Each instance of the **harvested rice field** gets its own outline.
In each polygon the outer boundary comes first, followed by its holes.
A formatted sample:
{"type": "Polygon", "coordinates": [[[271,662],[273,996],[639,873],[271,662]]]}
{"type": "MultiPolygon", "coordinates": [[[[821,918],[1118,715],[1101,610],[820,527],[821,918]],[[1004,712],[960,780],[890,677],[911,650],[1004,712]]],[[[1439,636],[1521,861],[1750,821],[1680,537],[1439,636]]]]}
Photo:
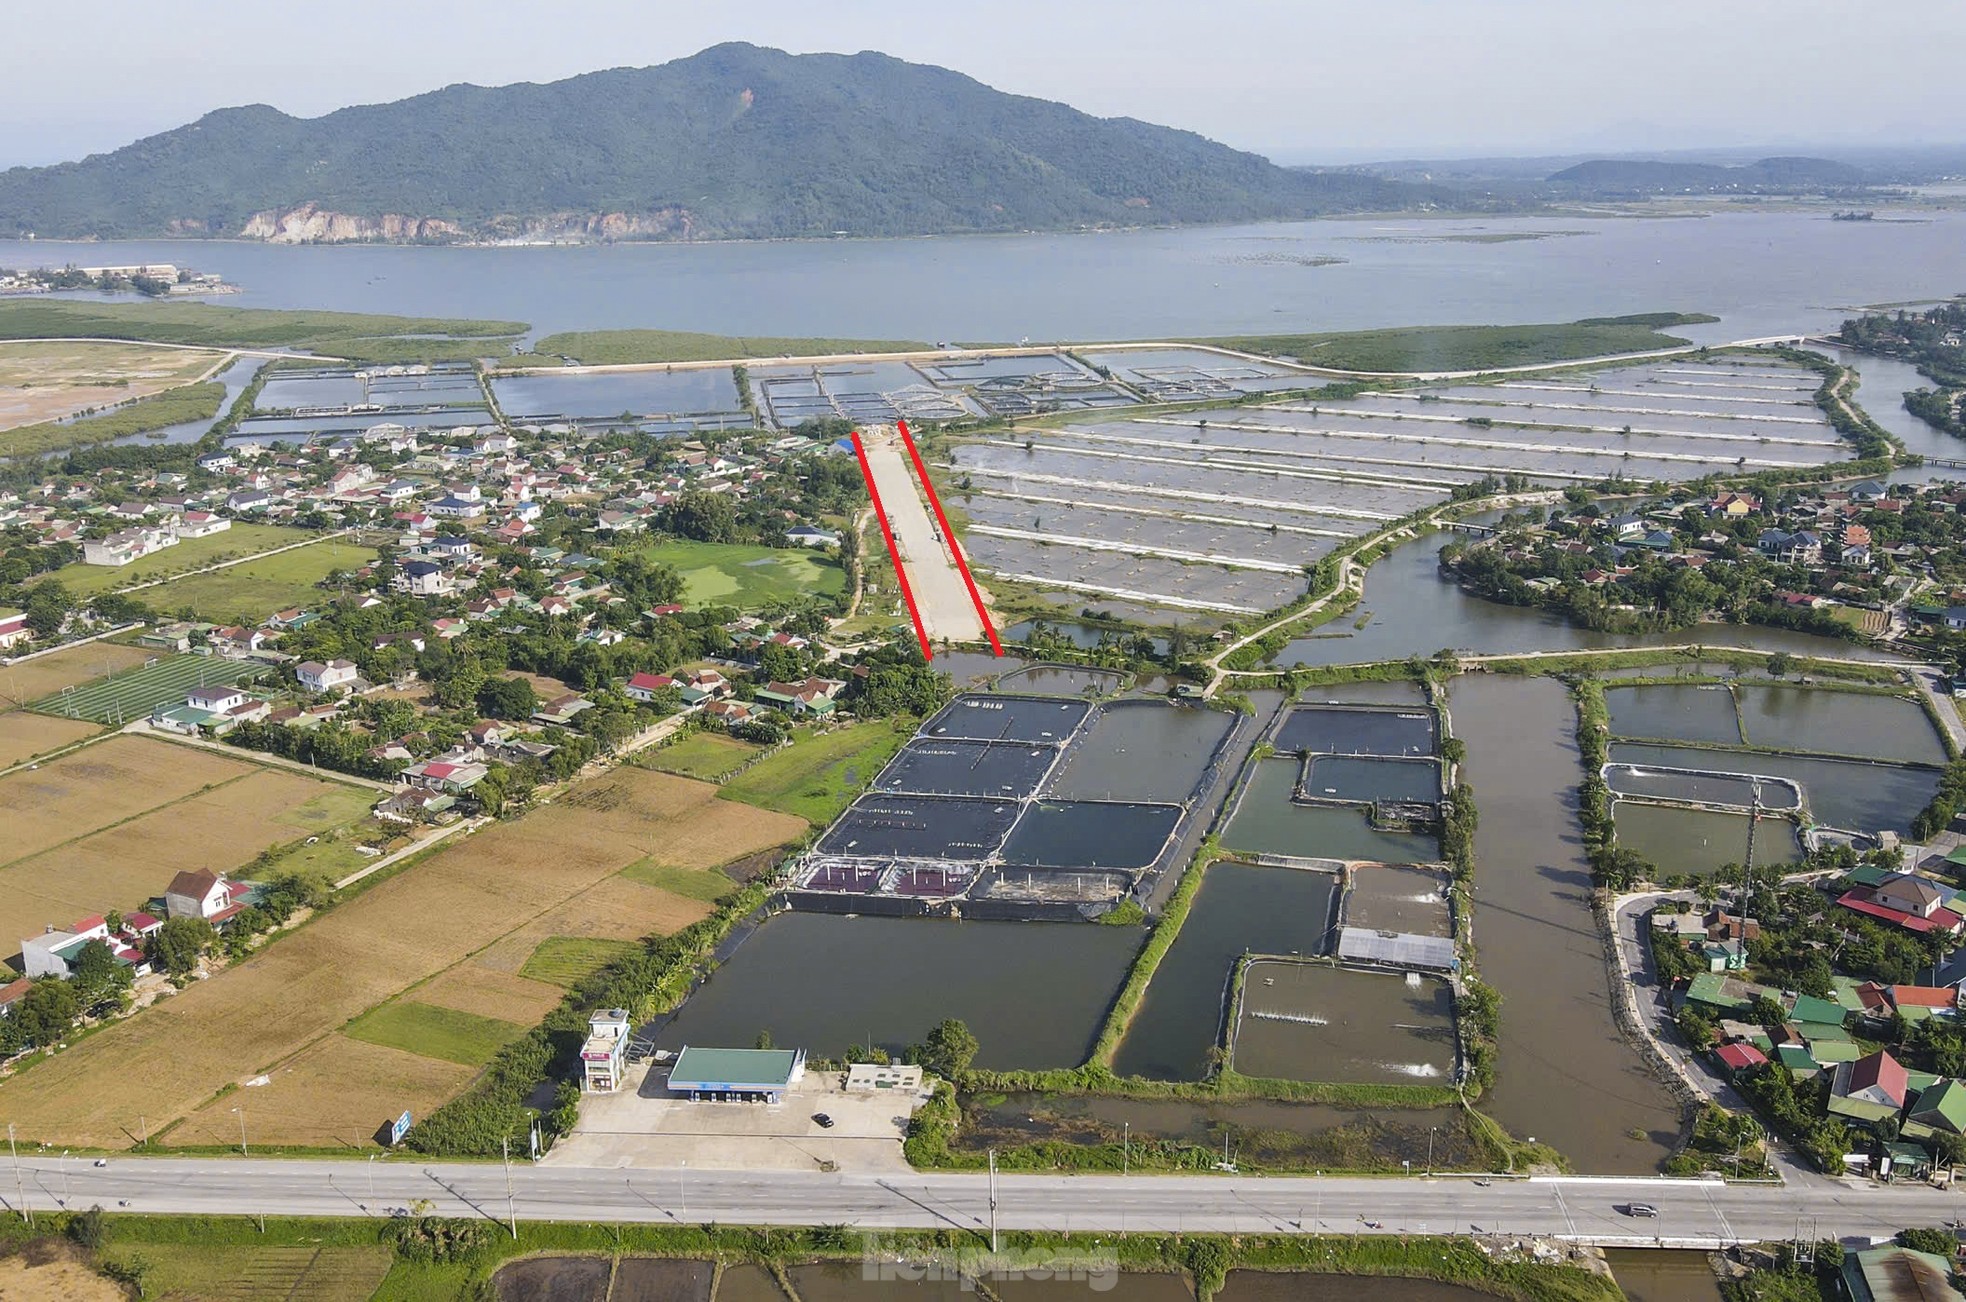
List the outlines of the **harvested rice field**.
{"type": "Polygon", "coordinates": [[[84,720],[63,719],[17,711],[0,714],[0,769],[31,760],[100,732],[99,726],[84,720]]]}
{"type": "Polygon", "coordinates": [[[267,1144],[366,1144],[380,1122],[411,1106],[421,1114],[468,1079],[471,1069],[350,1040],[338,1033],[348,1021],[463,962],[490,959],[510,937],[522,952],[498,969],[509,976],[549,934],[629,939],[687,924],[710,906],[615,876],[659,845],[666,861],[698,869],[774,847],[804,833],[803,820],[718,800],[715,786],[625,767],[592,780],[554,803],[456,842],[277,940],[234,969],[182,992],[0,1085],[0,1106],[25,1136],[53,1143],[121,1147],[132,1142],[140,1113],[155,1132],[171,1119],[192,1116],[166,1143],[223,1143],[238,1121],[217,1091],[266,1073],[275,1084],[245,1090],[252,1132],[267,1144]],[[147,1064],[140,1074],[123,1069],[134,1060],[147,1064]]]}
{"type": "Polygon", "coordinates": [[[189,796],[203,789],[259,771],[253,764],[206,751],[139,737],[117,737],[59,759],[34,771],[20,770],[0,780],[0,806],[9,810],[7,859],[10,863],[189,796]]]}

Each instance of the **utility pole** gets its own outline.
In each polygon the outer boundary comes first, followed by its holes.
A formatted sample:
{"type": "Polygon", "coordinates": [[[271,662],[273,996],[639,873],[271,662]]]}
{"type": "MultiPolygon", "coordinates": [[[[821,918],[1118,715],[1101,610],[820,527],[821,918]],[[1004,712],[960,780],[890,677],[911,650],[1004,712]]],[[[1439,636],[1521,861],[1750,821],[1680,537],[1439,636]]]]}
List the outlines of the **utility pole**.
{"type": "Polygon", "coordinates": [[[508,1207],[508,1222],[512,1238],[517,1240],[516,1220],[509,1150],[509,1137],[501,1139],[502,1158],[504,1169],[508,1207]]]}
{"type": "Polygon", "coordinates": [[[241,1130],[241,1148],[242,1156],[249,1156],[246,1121],[245,1105],[242,1103],[231,1110],[239,1115],[241,1130]]]}
{"type": "Polygon", "coordinates": [[[681,1219],[686,1223],[688,1219],[685,1179],[687,1164],[685,1159],[679,1166],[678,1178],[679,1202],[681,1213],[681,1219]]]}
{"type": "Polygon", "coordinates": [[[1429,1178],[1433,1175],[1434,1140],[1438,1128],[1430,1126],[1428,1133],[1428,1152],[1426,1173],[1429,1178]]]}
{"type": "Polygon", "coordinates": [[[147,1122],[144,1115],[140,1113],[140,1146],[147,1147],[147,1122]]]}
{"type": "Polygon", "coordinates": [[[367,1160],[368,1172],[369,1200],[372,1207],[376,1201],[374,1179],[374,1161],[379,1154],[370,1153],[367,1160]]]}
{"type": "Polygon", "coordinates": [[[1130,1121],[1125,1121],[1123,1125],[1123,1176],[1130,1173],[1130,1121]]]}
{"type": "Polygon", "coordinates": [[[992,1147],[988,1152],[989,1181],[990,1247],[993,1254],[999,1252],[999,1243],[997,1221],[998,1202],[997,1185],[996,1152],[992,1147]]]}
{"type": "Polygon", "coordinates": [[[16,1177],[18,1210],[31,1228],[33,1223],[31,1210],[27,1205],[24,1192],[24,1182],[19,1165],[15,1134],[15,1123],[8,1123],[9,1145],[16,1177]]]}
{"type": "Polygon", "coordinates": [[[61,1156],[60,1165],[64,1189],[62,1201],[62,1205],[66,1208],[71,1200],[71,1192],[69,1182],[69,1176],[68,1159],[70,1150],[64,1149],[61,1156]]]}

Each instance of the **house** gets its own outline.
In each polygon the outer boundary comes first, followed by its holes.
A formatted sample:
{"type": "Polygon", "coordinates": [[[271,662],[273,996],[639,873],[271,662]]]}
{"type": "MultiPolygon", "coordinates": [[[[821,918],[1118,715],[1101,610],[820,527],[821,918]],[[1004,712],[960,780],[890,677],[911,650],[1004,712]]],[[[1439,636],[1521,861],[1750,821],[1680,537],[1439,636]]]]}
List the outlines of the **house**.
{"type": "Polygon", "coordinates": [[[166,907],[169,918],[201,918],[217,927],[245,908],[244,903],[235,899],[235,887],[222,875],[207,868],[195,871],[181,871],[175,875],[165,892],[166,907]]]}
{"type": "Polygon", "coordinates": [[[1966,1134],[1966,1085],[1956,1080],[1945,1080],[1920,1092],[1908,1115],[1907,1122],[1954,1134],[1966,1134]]]}
{"type": "Polygon", "coordinates": [[[840,541],[839,535],[812,525],[802,524],[787,530],[787,538],[796,545],[808,547],[824,547],[837,546],[840,541]]]}
{"type": "Polygon", "coordinates": [[[33,988],[34,982],[32,978],[22,977],[0,987],[0,1016],[10,1016],[16,1004],[33,988]]]}
{"type": "Polygon", "coordinates": [[[1966,1302],[1966,1296],[1951,1285],[1952,1263],[1939,1254],[1918,1251],[1892,1244],[1852,1252],[1844,1257],[1842,1268],[1843,1295],[1855,1302],[1966,1302]]]}
{"type": "Polygon", "coordinates": [[[533,721],[550,726],[568,726],[577,715],[593,707],[593,703],[575,693],[569,693],[541,704],[531,717],[533,721]]]}
{"type": "Polygon", "coordinates": [[[1867,1122],[1872,1122],[1896,1116],[1905,1103],[1909,1086],[1906,1069],[1887,1051],[1881,1049],[1853,1062],[1838,1063],[1827,1108],[1831,1113],[1867,1122]]]}
{"type": "Polygon", "coordinates": [[[229,530],[233,521],[229,519],[201,509],[184,512],[178,523],[176,532],[182,538],[207,536],[229,530]]]}
{"type": "Polygon", "coordinates": [[[757,692],[756,698],[759,702],[777,707],[796,716],[824,717],[833,713],[835,708],[835,695],[845,687],[845,682],[814,677],[799,683],[771,682],[757,692]]]}
{"type": "Polygon", "coordinates": [[[227,509],[235,513],[250,513],[263,511],[272,505],[273,495],[264,489],[255,488],[236,491],[228,495],[224,504],[227,509]]]}
{"type": "Polygon", "coordinates": [[[1780,529],[1768,529],[1758,535],[1756,546],[1763,554],[1787,564],[1814,564],[1822,559],[1822,543],[1820,536],[1811,531],[1805,530],[1791,533],[1780,529]]]}
{"type": "Polygon", "coordinates": [[[1951,897],[1930,881],[1907,874],[1894,874],[1876,886],[1856,885],[1836,900],[1839,906],[1921,935],[1937,932],[1957,934],[1962,926],[1962,916],[1946,903],[1951,897]]]}
{"type": "Polygon", "coordinates": [[[208,635],[208,643],[222,655],[235,658],[243,657],[268,645],[272,639],[266,630],[250,629],[237,625],[214,628],[208,635]]]}
{"type": "Polygon", "coordinates": [[[266,622],[267,627],[279,631],[284,631],[302,628],[319,620],[321,616],[316,612],[300,608],[291,608],[274,613],[266,622]]]}
{"type": "Polygon", "coordinates": [[[452,581],[441,566],[431,561],[413,560],[405,563],[400,567],[392,585],[398,591],[417,596],[440,596],[448,594],[452,589],[452,581]]]}
{"type": "Polygon", "coordinates": [[[27,625],[25,612],[0,613],[0,650],[4,650],[31,639],[33,635],[27,625]]]}
{"type": "Polygon", "coordinates": [[[1741,1072],[1766,1063],[1769,1059],[1762,1051],[1751,1044],[1740,1042],[1719,1045],[1714,1052],[1715,1058],[1731,1074],[1741,1072]]]}
{"type": "Polygon", "coordinates": [[[1872,891],[1872,899],[1876,904],[1928,919],[1945,904],[1946,897],[1934,883],[1910,874],[1897,874],[1887,878],[1872,891]]]}
{"type": "Polygon", "coordinates": [[[455,806],[455,797],[447,792],[423,787],[413,787],[388,796],[376,805],[373,811],[377,818],[400,823],[414,823],[418,821],[430,821],[455,806]]]}
{"type": "Polygon", "coordinates": [[[84,541],[83,558],[86,564],[119,567],[179,542],[177,531],[172,527],[136,527],[115,532],[100,540],[84,541]]]}
{"type": "Polygon", "coordinates": [[[676,686],[676,680],[667,675],[638,672],[629,678],[624,687],[625,694],[637,701],[646,703],[654,701],[658,694],[676,686]]]}
{"type": "Polygon", "coordinates": [[[410,766],[398,774],[398,779],[415,786],[458,794],[467,792],[485,778],[490,770],[484,764],[472,762],[452,762],[432,758],[410,766]]]}
{"type": "Polygon", "coordinates": [[[245,691],[235,686],[209,686],[195,689],[186,695],[185,704],[188,708],[210,714],[222,714],[242,705],[250,699],[245,691]]]}
{"type": "Polygon", "coordinates": [[[453,494],[436,500],[427,505],[426,510],[432,515],[451,519],[470,520],[482,517],[487,512],[483,502],[468,500],[453,494]]]}
{"type": "Polygon", "coordinates": [[[296,674],[300,686],[309,692],[320,693],[351,686],[358,680],[359,674],[354,662],[343,659],[336,659],[325,663],[312,661],[304,662],[297,667],[296,674]]]}
{"type": "Polygon", "coordinates": [[[41,935],[22,939],[22,966],[25,977],[55,977],[65,979],[73,974],[72,965],[81,950],[92,940],[100,940],[107,944],[112,942],[104,917],[97,916],[74,923],[67,931],[49,925],[41,935]]]}
{"type": "Polygon", "coordinates": [[[727,727],[750,721],[754,716],[755,711],[748,705],[740,701],[721,699],[711,700],[701,708],[705,717],[722,723],[727,727]]]}
{"type": "Polygon", "coordinates": [[[1758,512],[1761,506],[1760,500],[1752,494],[1730,491],[1719,495],[1712,500],[1710,508],[1713,513],[1736,518],[1758,512]]]}

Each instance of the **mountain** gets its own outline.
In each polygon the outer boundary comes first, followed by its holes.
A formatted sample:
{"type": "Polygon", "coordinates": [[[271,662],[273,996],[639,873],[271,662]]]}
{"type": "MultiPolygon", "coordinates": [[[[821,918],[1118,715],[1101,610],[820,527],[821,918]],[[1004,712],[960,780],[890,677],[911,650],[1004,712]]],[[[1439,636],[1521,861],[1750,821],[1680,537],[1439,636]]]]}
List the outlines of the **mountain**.
{"type": "Polygon", "coordinates": [[[1352,172],[1296,172],[1194,134],[1129,119],[1098,119],[1059,103],[1002,93],[958,73],[875,54],[797,56],[734,42],[659,67],[603,71],[545,85],[455,86],[400,101],[299,120],[262,105],[216,111],[191,124],[76,163],[0,172],[0,229],[54,237],[188,234],[298,241],[520,238],[749,238],[828,235],[888,235],[1245,220],[1399,208],[1451,200],[1443,192],[1352,172]]]}
{"type": "Polygon", "coordinates": [[[1620,159],[1594,159],[1565,168],[1546,178],[1553,185],[1599,193],[1637,193],[1738,191],[1779,192],[1837,190],[1864,186],[1867,176],[1859,169],[1843,162],[1811,157],[1769,157],[1743,165],[1732,166],[1710,163],[1620,159]]]}

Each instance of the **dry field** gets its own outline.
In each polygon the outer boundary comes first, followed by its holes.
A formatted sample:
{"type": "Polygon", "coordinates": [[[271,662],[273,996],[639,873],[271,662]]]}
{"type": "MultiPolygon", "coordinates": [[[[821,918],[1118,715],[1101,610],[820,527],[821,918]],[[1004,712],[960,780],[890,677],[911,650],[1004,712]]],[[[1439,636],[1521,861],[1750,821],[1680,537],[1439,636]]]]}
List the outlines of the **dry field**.
{"type": "Polygon", "coordinates": [[[222,352],[159,348],[120,343],[12,342],[0,344],[0,430],[61,418],[83,410],[121,403],[197,379],[223,358],[222,352]]]}
{"type": "Polygon", "coordinates": [[[495,969],[481,956],[456,965],[413,991],[409,998],[416,1002],[508,1021],[532,1027],[558,1004],[565,992],[556,986],[495,969]]]}
{"type": "Polygon", "coordinates": [[[517,973],[542,942],[553,937],[623,941],[635,941],[651,935],[668,935],[708,915],[710,904],[618,877],[609,877],[507,935],[476,958],[474,963],[499,973],[517,973]]]}
{"type": "Polygon", "coordinates": [[[31,759],[95,734],[102,729],[92,722],[38,715],[20,711],[0,714],[0,769],[31,759]]]}
{"type": "MultiPolygon", "coordinates": [[[[54,1143],[119,1147],[131,1144],[141,1113],[153,1131],[210,1103],[222,1086],[286,1068],[294,1091],[336,1093],[342,1119],[402,1107],[387,1088],[358,1098],[362,1082],[340,1081],[335,1090],[312,1084],[302,1055],[354,1017],[542,919],[577,926],[579,910],[565,907],[659,845],[667,862],[699,868],[784,843],[805,831],[801,820],[718,800],[715,786],[624,767],[595,779],[556,803],[456,842],[282,938],[239,967],[177,995],[0,1084],[0,1110],[25,1136],[54,1143]]],[[[638,885],[648,903],[634,909],[644,920],[700,917],[701,904],[638,885]]],[[[269,1129],[264,1143],[319,1141],[269,1129]]],[[[617,904],[628,896],[599,891],[584,906],[617,904]]],[[[321,1125],[307,1121],[305,1134],[319,1137],[321,1125]]]]}
{"type": "MultiPolygon", "coordinates": [[[[127,911],[162,893],[175,872],[206,867],[232,872],[251,861],[263,849],[362,818],[374,798],[370,791],[289,772],[241,765],[243,774],[192,796],[0,868],[0,953],[12,954],[19,939],[40,931],[44,923],[64,926],[78,918],[116,908],[127,911]]],[[[173,746],[172,753],[205,759],[207,753],[173,746]]],[[[84,757],[118,743],[106,742],[81,753],[84,757]]],[[[148,745],[170,745],[132,738],[148,745]]]]}
{"type": "Polygon", "coordinates": [[[24,662],[0,668],[0,704],[11,706],[38,699],[67,687],[100,677],[109,672],[140,665],[157,653],[143,648],[107,642],[95,642],[70,647],[24,662]]]}
{"type": "Polygon", "coordinates": [[[324,1147],[359,1147],[372,1143],[380,1126],[408,1107],[419,1119],[458,1091],[476,1073],[473,1068],[366,1042],[337,1033],[318,1040],[268,1074],[269,1084],[243,1088],[206,1103],[163,1138],[165,1143],[182,1147],[238,1145],[240,1130],[239,1117],[231,1110],[244,1105],[248,1148],[255,1142],[324,1147]]]}
{"type": "Polygon", "coordinates": [[[0,807],[7,810],[8,837],[2,863],[12,862],[181,799],[206,787],[230,781],[258,771],[254,765],[218,754],[131,735],[113,738],[59,759],[34,771],[20,770],[0,780],[0,807]]]}

